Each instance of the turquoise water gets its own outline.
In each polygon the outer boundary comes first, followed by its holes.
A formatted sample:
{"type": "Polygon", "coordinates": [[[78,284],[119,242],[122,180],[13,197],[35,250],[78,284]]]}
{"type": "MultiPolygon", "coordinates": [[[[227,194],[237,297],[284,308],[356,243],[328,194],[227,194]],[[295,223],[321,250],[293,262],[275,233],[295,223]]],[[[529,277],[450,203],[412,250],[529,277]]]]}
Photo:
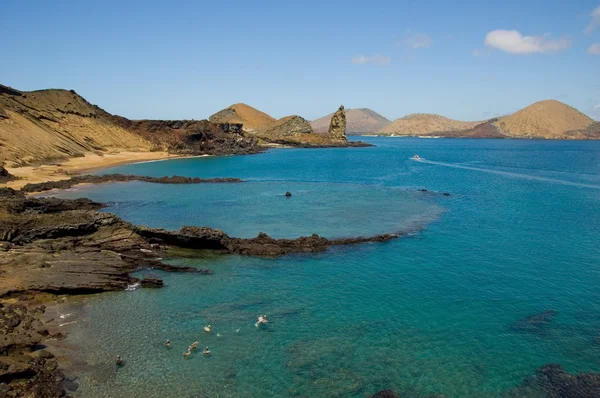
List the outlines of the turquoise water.
{"type": "Polygon", "coordinates": [[[112,184],[63,192],[64,197],[86,196],[110,203],[108,209],[135,223],[170,228],[191,224],[217,227],[234,236],[254,236],[260,231],[279,237],[292,237],[315,232],[328,237],[366,235],[410,229],[414,234],[392,242],[331,249],[324,253],[267,259],[227,256],[169,260],[173,263],[214,269],[212,276],[142,272],[164,278],[165,289],[103,294],[77,307],[69,342],[80,346],[80,397],[282,397],[364,397],[390,387],[405,397],[424,397],[435,392],[450,397],[502,397],[545,363],[560,363],[571,372],[600,371],[600,172],[600,142],[582,142],[368,138],[373,148],[312,150],[275,150],[255,156],[183,159],[125,166],[108,171],[158,176],[241,177],[247,184],[176,186],[136,183],[112,184]],[[556,310],[557,316],[545,326],[522,329],[511,327],[515,322],[546,310],[556,310]],[[185,360],[181,353],[195,340],[210,347],[214,355],[204,358],[199,352],[185,360]],[[267,313],[272,323],[262,331],[253,326],[258,314],[267,313]],[[116,371],[112,360],[117,352],[129,362],[116,371]],[[453,194],[449,197],[416,191],[420,188],[453,194]],[[209,322],[215,331],[207,336],[201,328],[209,322]],[[167,350],[161,344],[168,337],[175,348],[167,350]],[[426,159],[421,162],[409,160],[415,153],[426,159]],[[281,196],[289,189],[292,199],[281,196]]]}

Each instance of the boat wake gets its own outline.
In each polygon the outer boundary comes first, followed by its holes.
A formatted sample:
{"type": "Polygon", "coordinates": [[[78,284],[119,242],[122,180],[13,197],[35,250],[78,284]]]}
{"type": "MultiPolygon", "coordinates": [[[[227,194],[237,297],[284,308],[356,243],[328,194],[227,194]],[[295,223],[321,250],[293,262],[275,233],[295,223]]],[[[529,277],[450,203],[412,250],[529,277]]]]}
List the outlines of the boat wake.
{"type": "Polygon", "coordinates": [[[488,173],[500,175],[513,178],[518,178],[551,183],[593,189],[600,189],[600,185],[589,184],[570,181],[546,177],[503,171],[491,169],[468,166],[459,164],[432,161],[421,158],[413,160],[423,163],[442,166],[488,173]]]}

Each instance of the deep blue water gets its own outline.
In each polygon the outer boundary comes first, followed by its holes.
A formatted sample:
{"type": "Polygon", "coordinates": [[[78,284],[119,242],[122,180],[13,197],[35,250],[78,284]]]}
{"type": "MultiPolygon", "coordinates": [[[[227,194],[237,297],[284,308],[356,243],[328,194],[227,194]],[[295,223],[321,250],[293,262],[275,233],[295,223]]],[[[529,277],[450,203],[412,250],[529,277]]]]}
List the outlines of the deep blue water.
{"type": "Polygon", "coordinates": [[[436,392],[451,397],[500,397],[545,363],[560,363],[570,372],[600,371],[600,142],[368,138],[376,147],[353,149],[284,149],[251,156],[182,159],[130,165],[106,171],[158,176],[241,177],[246,184],[160,185],[134,182],[88,187],[61,193],[63,197],[85,196],[111,203],[107,210],[135,223],[174,229],[184,225],[213,226],[235,236],[253,236],[262,231],[281,238],[317,233],[329,237],[366,235],[410,229],[417,232],[396,241],[331,249],[324,253],[269,259],[228,256],[169,260],[173,263],[214,269],[212,276],[148,272],[165,279],[165,289],[104,294],[77,308],[77,322],[67,341],[83,345],[80,397],[138,396],[155,397],[237,397],[324,396],[363,397],[390,387],[405,397],[423,397],[436,392]],[[556,317],[543,326],[523,330],[510,325],[548,309],[556,311],[556,317]],[[194,340],[211,347],[213,355],[207,359],[199,353],[183,360],[182,352],[194,340]],[[265,331],[253,326],[260,313],[268,314],[272,322],[265,331]],[[115,372],[112,360],[117,352],[129,360],[126,366],[115,372]],[[215,328],[210,336],[201,331],[207,322],[215,328]],[[175,347],[168,351],[161,344],[168,337],[175,347]],[[417,191],[450,192],[450,197],[417,191]],[[418,153],[425,161],[410,160],[418,153]],[[293,198],[282,197],[289,190],[293,198]]]}

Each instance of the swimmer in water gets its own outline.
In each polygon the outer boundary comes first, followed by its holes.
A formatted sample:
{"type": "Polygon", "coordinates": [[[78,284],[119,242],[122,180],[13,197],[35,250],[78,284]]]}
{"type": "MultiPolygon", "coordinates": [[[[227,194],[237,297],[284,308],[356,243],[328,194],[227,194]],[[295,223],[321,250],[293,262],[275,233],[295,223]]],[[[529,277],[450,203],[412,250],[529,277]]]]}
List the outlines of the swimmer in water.
{"type": "Polygon", "coordinates": [[[171,346],[171,343],[169,339],[168,339],[164,342],[164,346],[168,348],[172,347],[171,346]]]}
{"type": "Polygon", "coordinates": [[[203,355],[207,356],[211,354],[211,351],[210,351],[208,346],[207,345],[203,351],[203,355]]]}

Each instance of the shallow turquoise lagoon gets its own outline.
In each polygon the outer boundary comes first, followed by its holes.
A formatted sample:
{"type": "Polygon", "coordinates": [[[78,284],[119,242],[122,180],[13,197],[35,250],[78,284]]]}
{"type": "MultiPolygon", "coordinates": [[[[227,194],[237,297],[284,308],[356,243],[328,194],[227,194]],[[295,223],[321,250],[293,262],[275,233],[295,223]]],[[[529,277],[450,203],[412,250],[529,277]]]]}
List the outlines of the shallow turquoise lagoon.
{"type": "Polygon", "coordinates": [[[135,223],[174,229],[186,225],[213,226],[235,236],[251,237],[262,231],[280,238],[317,233],[330,238],[411,230],[411,235],[388,243],[335,248],[323,253],[268,259],[227,256],[168,260],[173,263],[213,269],[213,276],[141,272],[165,279],[165,289],[113,293],[91,298],[74,310],[75,323],[67,341],[81,348],[79,355],[80,397],[330,397],[364,397],[390,387],[405,397],[424,397],[436,393],[452,397],[502,397],[545,363],[559,363],[572,372],[600,370],[600,142],[367,138],[376,147],[359,149],[273,150],[261,155],[184,159],[130,165],[105,171],[157,176],[242,177],[246,184],[159,185],[133,182],[75,189],[59,194],[64,197],[85,196],[108,203],[107,210],[135,223]],[[556,317],[539,327],[519,328],[519,321],[547,310],[556,310],[556,317]],[[195,340],[210,347],[214,355],[205,358],[199,352],[184,360],[182,353],[195,340]],[[262,331],[253,325],[260,313],[268,314],[272,323],[262,331]],[[117,371],[112,358],[119,353],[129,362],[117,371]],[[201,327],[212,323],[214,332],[206,335],[201,327]],[[166,350],[161,342],[171,338],[174,348],[166,350]],[[410,160],[418,153],[425,161],[410,160]]]}

